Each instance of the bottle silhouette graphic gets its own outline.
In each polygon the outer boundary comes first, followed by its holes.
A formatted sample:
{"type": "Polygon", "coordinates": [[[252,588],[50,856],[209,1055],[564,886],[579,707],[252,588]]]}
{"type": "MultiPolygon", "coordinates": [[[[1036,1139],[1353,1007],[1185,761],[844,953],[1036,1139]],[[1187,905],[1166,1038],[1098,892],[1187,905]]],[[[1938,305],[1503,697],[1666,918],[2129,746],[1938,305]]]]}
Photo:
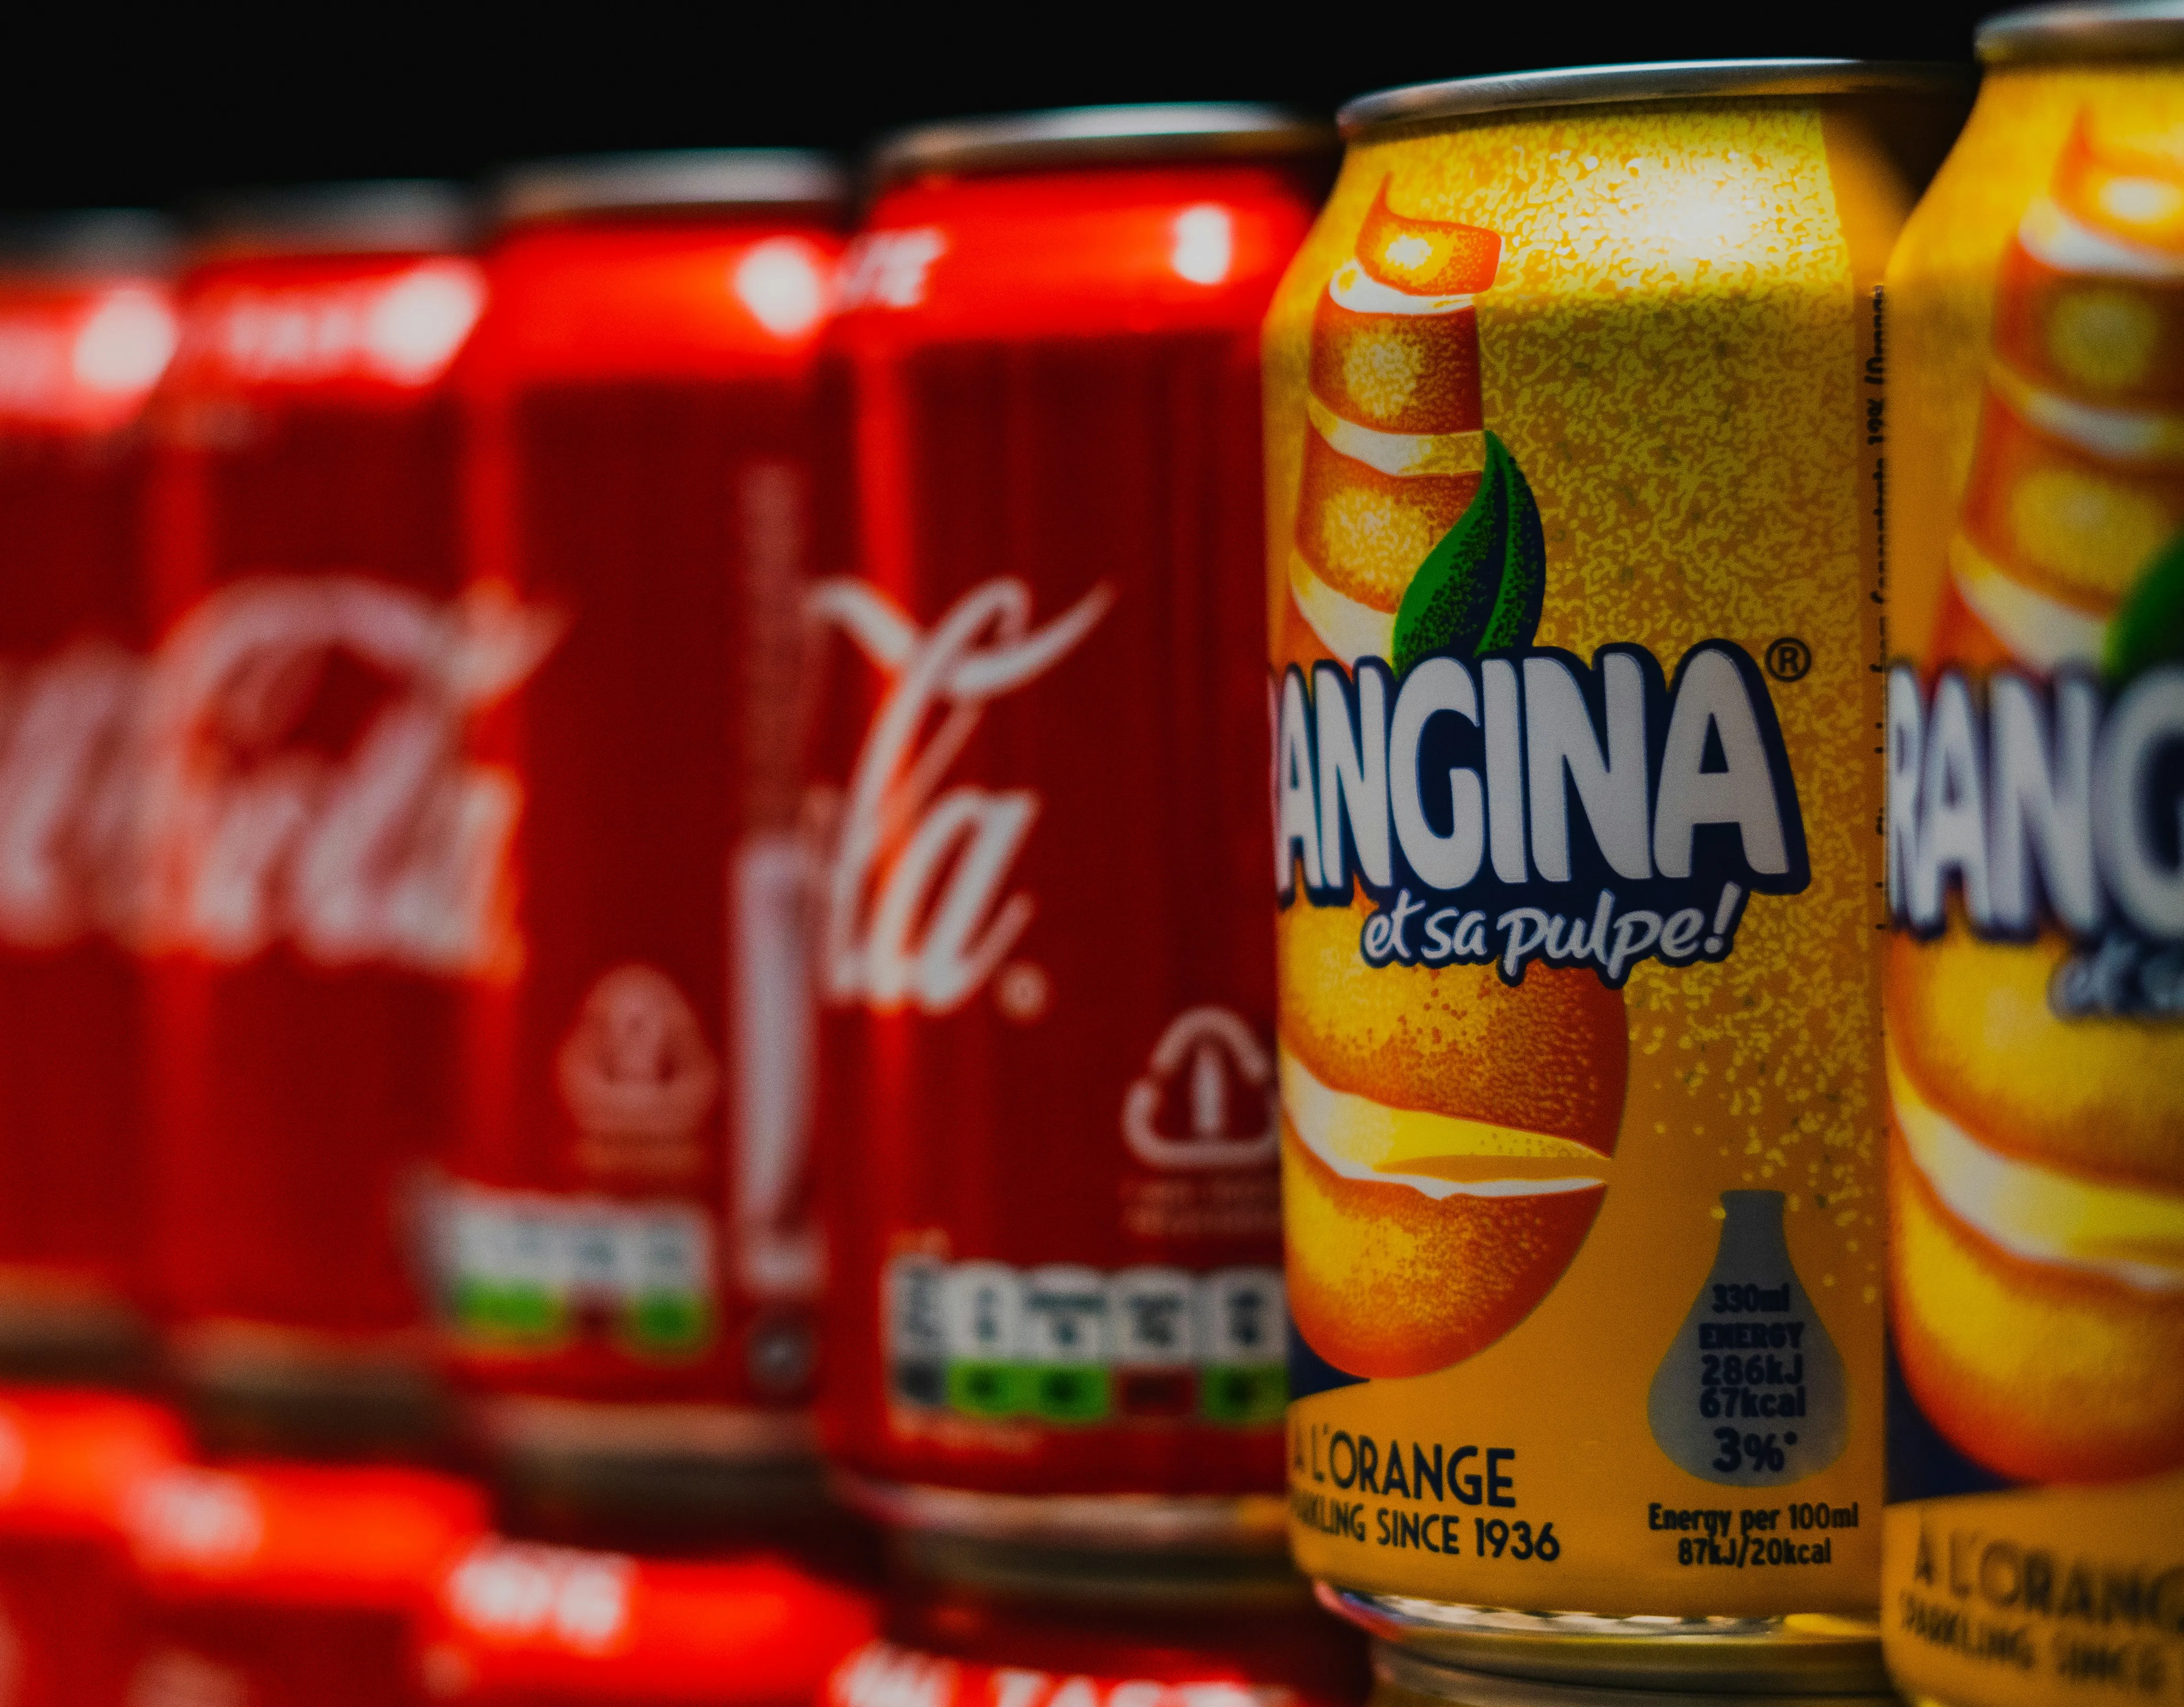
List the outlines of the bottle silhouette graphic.
{"type": "Polygon", "coordinates": [[[1774,1191],[1730,1191],[1720,1196],[1724,1218],[1714,1264],[1654,1376],[1648,1401],[1649,1425],[1658,1446],[1678,1467],[1708,1481],[1735,1487],[1771,1487],[1791,1483],[1825,1470],[1842,1453],[1848,1431],[1847,1395],[1841,1355],[1790,1259],[1784,1230],[1785,1194],[1774,1191]]]}

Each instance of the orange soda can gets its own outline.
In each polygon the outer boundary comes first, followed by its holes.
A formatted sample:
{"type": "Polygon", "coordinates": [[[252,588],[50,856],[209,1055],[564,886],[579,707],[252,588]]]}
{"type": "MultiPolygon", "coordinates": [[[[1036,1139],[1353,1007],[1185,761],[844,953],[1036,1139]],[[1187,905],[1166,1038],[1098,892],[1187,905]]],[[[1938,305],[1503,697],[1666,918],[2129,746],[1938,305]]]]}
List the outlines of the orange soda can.
{"type": "Polygon", "coordinates": [[[1907,1696],[1964,1707],[2176,1698],[2184,1671],[2184,6],[2051,6],[1990,20],[1978,37],[1988,75],[1964,135],[1906,229],[1889,271],[1891,656],[1886,714],[1888,895],[1896,926],[1885,980],[1890,1123],[1891,1505],[1884,1526],[1882,1621],[1891,1673],[1907,1696]]]}
{"type": "Polygon", "coordinates": [[[1328,1603],[1426,1660],[1543,1682],[1853,1695],[1883,1688],[1873,1622],[1882,1456],[1880,964],[1880,278],[1891,243],[1953,116],[1954,79],[1924,68],[1833,60],[1591,68],[1432,85],[1365,98],[1344,114],[1350,149],[1332,198],[1277,294],[1266,331],[1280,1079],[1291,1359],[1289,1454],[1293,1551],[1328,1603]]]}

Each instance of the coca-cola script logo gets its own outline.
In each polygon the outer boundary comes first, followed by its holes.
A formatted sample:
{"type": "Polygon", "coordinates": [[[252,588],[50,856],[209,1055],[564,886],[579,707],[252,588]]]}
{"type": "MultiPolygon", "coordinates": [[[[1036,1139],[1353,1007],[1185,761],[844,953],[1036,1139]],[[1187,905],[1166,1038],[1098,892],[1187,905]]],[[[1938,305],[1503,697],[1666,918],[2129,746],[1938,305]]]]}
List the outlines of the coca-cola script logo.
{"type": "Polygon", "coordinates": [[[282,938],[323,964],[374,962],[448,975],[508,976],[521,959],[505,872],[507,850],[521,806],[521,785],[509,770],[474,761],[461,749],[468,720],[528,678],[559,637],[563,620],[486,584],[448,604],[362,576],[265,576],[225,586],[193,609],[160,647],[145,695],[142,809],[148,833],[142,932],[148,947],[238,962],[282,938]]]}
{"type": "Polygon", "coordinates": [[[81,640],[34,662],[0,663],[0,942],[19,949],[53,950],[98,931],[135,947],[240,962],[283,940],[321,964],[375,962],[451,976],[504,976],[521,963],[505,859],[522,799],[515,775],[469,757],[463,745],[471,717],[516,689],[556,642],[562,619],[482,586],[450,604],[360,576],[262,576],[225,586],[192,609],[149,660],[103,640],[81,640]]]}
{"type": "Polygon", "coordinates": [[[1035,902],[1024,892],[1001,898],[1010,872],[1041,807],[1036,790],[942,784],[948,768],[973,735],[990,702],[1045,674],[1083,641],[1114,602],[1113,589],[1102,582],[1043,627],[1032,627],[1032,590],[1021,580],[999,577],[966,592],[929,631],[922,630],[878,589],[854,578],[828,578],[814,587],[808,608],[819,618],[837,622],[889,680],[851,773],[827,870],[821,951],[823,989],[829,1000],[890,1011],[909,1005],[933,1016],[956,1010],[983,985],[1030,923],[1035,902]]]}
{"type": "Polygon", "coordinates": [[[34,662],[0,664],[0,942],[35,950],[61,948],[102,928],[118,936],[129,934],[127,865],[136,832],[136,740],[147,667],[144,659],[109,641],[86,639],[34,662]]]}

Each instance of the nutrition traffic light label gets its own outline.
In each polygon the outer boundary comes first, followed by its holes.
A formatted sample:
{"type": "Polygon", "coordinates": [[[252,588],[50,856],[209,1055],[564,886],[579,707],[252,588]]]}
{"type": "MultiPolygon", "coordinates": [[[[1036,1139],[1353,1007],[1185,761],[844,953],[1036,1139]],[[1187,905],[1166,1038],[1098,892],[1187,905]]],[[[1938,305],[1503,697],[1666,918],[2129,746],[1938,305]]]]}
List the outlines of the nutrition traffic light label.
{"type": "Polygon", "coordinates": [[[676,1201],[634,1202],[458,1185],[442,1194],[436,1219],[437,1284],[445,1314],[463,1340],[540,1350],[593,1333],[654,1356],[689,1356],[706,1350],[715,1334],[713,1232],[702,1210],[676,1201]]]}
{"type": "Polygon", "coordinates": [[[989,1418],[1037,1417],[1051,1422],[1090,1424],[1123,1419],[1259,1425],[1279,1419],[1288,1395],[1282,1356],[1283,1280],[1273,1268],[1230,1268],[1202,1274],[1151,1266],[1106,1272],[1070,1264],[1020,1269],[989,1261],[948,1262],[905,1255],[890,1263],[885,1277],[890,1396],[898,1405],[989,1418]]]}

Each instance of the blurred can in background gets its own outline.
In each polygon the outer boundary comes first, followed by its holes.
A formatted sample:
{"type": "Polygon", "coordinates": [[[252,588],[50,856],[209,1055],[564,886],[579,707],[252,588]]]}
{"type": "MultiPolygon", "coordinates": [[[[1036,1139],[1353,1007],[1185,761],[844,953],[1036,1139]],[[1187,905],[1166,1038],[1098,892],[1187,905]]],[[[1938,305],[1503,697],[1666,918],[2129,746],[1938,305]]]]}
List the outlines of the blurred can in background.
{"type": "Polygon", "coordinates": [[[1360,1707],[1367,1691],[1364,1639],[1311,1604],[1303,1583],[1285,1575],[1185,1588],[1156,1570],[1132,1579],[1117,1577],[1089,1595],[1086,1582],[942,1580],[908,1575],[889,1597],[880,1636],[846,1657],[817,1699],[824,1707],[1360,1707]]]}
{"type": "Polygon", "coordinates": [[[819,1121],[831,1277],[825,1444],[865,1509],[910,1526],[1128,1546],[1271,1545],[1278,1530],[1283,1376],[1268,935],[1249,900],[1266,862],[1259,463],[1257,320],[1312,210],[1323,132],[1269,109],[1215,106],[1090,109],[922,128],[880,149],[878,201],[845,259],[822,368],[833,471],[855,482],[817,520],[854,523],[855,538],[827,537],[811,604],[823,659],[808,812],[818,846],[819,1121]]]}
{"type": "Polygon", "coordinates": [[[16,1389],[0,1395],[0,1671],[10,1707],[121,1707],[128,1699],[140,1630],[139,1593],[131,1558],[128,1523],[138,1492],[181,1464],[187,1448],[179,1423],[169,1412],[143,1401],[81,1388],[16,1389]]]}
{"type": "Polygon", "coordinates": [[[801,593],[811,504],[811,365],[835,254],[844,180],[817,155],[722,151],[540,164],[510,176],[487,268],[491,302],[461,367],[470,429],[470,596],[549,611],[559,639],[514,714],[488,725],[485,755],[520,778],[526,805],[509,854],[521,966],[465,990],[462,1116],[435,1219],[442,1342],[510,1472],[568,1475],[587,1462],[634,1497],[633,1464],[654,1468],[656,1499],[688,1504],[699,1487],[673,1470],[704,1465],[705,1498],[785,1497],[784,1458],[815,1465],[808,1420],[823,1261],[805,1158],[809,989],[800,937],[795,732],[801,593]]]}
{"type": "Polygon", "coordinates": [[[1978,36],[1986,76],[1966,130],[1905,231],[1888,272],[1891,622],[1886,726],[1888,896],[1896,924],[1886,971],[1892,1385],[1882,1613],[1891,1676],[1913,1699],[1983,1707],[2175,1695],[2184,1676],[2184,861],[2177,836],[2184,800],[2184,6],[2051,6],[1990,20],[1978,36]]]}
{"type": "Polygon", "coordinates": [[[141,415],[175,345],[170,231],[154,215],[116,209],[49,216],[0,227],[0,1363],[21,1374],[109,1372],[139,1354],[143,1236],[142,990],[127,912],[135,736],[145,676],[142,527],[146,450],[141,415]]]}
{"type": "Polygon", "coordinates": [[[424,1699],[415,1658],[417,1633],[442,1581],[484,1531],[484,1498],[467,1482],[408,1469],[246,1463],[231,1469],[174,1468],[137,1488],[128,1511],[130,1543],[142,1598],[127,1699],[131,1707],[193,1707],[201,1703],[334,1707],[399,1707],[424,1699]]]}
{"type": "Polygon", "coordinates": [[[459,421],[446,375],[484,302],[482,275],[458,250],[467,234],[465,206],[443,187],[397,182],[270,193],[216,208],[181,285],[181,342],[153,410],[152,587],[158,653],[148,692],[141,931],[150,959],[153,1258],[181,1375],[218,1426],[382,1435],[429,1426],[423,1316],[414,1234],[423,1163],[448,1136],[461,985],[512,976],[523,961],[506,863],[522,791],[515,776],[468,756],[472,724],[517,692],[558,637],[559,622],[490,589],[464,590],[460,565],[459,421]]]}
{"type": "Polygon", "coordinates": [[[421,1636],[420,1675],[431,1699],[494,1707],[616,1707],[638,1700],[663,1707],[809,1707],[833,1665],[874,1632],[874,1609],[865,1593],[811,1575],[776,1556],[670,1559],[530,1544],[492,1537],[479,1542],[448,1575],[421,1636]]]}

